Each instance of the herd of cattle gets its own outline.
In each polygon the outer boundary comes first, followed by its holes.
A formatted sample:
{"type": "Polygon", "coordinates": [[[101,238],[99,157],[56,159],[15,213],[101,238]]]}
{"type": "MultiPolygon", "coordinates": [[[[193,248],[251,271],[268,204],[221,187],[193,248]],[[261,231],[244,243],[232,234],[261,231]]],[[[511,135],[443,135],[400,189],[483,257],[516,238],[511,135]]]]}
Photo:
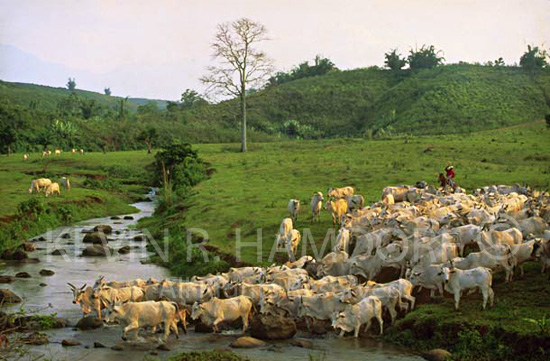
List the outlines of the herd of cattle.
{"type": "MultiPolygon", "coordinates": [[[[221,322],[242,319],[243,330],[247,329],[251,312],[305,320],[309,326],[312,320],[327,320],[342,334],[353,331],[356,338],[363,324],[368,329],[373,319],[378,320],[379,332],[383,332],[383,314],[387,311],[393,323],[399,311],[411,311],[416,306],[412,288],[429,288],[432,298],[436,289],[442,295],[446,292],[453,294],[456,310],[464,292],[472,293],[479,290],[483,298],[482,308],[494,302],[493,273],[504,272],[504,282],[511,282],[516,271],[523,275],[522,263],[535,260],[541,263],[543,273],[550,265],[550,195],[519,186],[489,186],[468,194],[459,189],[451,194],[420,183],[413,187],[402,186],[385,188],[380,202],[364,208],[364,199],[350,187],[329,189],[325,208],[340,227],[333,249],[319,261],[306,254],[296,260],[300,241],[300,232],[294,228],[300,209],[300,202],[294,199],[289,202],[289,217],[284,219],[275,240],[278,246],[287,249],[289,261],[283,265],[232,268],[226,273],[193,278],[188,282],[179,282],[136,279],[128,282],[106,282],[101,276],[92,287],[70,285],[76,303],[80,304],[85,316],[93,311],[101,318],[104,309],[107,321],[117,321],[124,326],[123,339],[130,332],[142,328],[163,326],[165,338],[173,331],[177,334],[179,321],[186,328],[186,314],[217,330],[221,322]],[[394,268],[397,279],[388,283],[374,282],[385,268],[394,268]]],[[[322,192],[315,192],[311,201],[311,221],[318,221],[324,200],[322,192]]]]}
{"type": "Polygon", "coordinates": [[[34,193],[38,194],[39,193],[44,192],[46,197],[50,195],[54,195],[57,194],[58,196],[61,194],[60,189],[60,185],[67,190],[71,189],[70,180],[66,177],[62,177],[59,182],[53,182],[47,178],[41,178],[32,180],[30,186],[28,190],[30,194],[34,193]]]}
{"type": "MultiPolygon", "coordinates": [[[[84,154],[84,149],[80,149],[78,150],[73,148],[71,151],[72,154],[76,154],[78,153],[82,155],[84,154]]],[[[52,155],[52,151],[50,150],[44,150],[42,154],[42,157],[48,157],[52,155]]],[[[63,150],[57,149],[55,149],[53,153],[53,154],[57,155],[61,155],[62,151],[63,150]]],[[[28,153],[24,153],[23,156],[23,160],[26,161],[29,159],[29,155],[28,153]]]]}

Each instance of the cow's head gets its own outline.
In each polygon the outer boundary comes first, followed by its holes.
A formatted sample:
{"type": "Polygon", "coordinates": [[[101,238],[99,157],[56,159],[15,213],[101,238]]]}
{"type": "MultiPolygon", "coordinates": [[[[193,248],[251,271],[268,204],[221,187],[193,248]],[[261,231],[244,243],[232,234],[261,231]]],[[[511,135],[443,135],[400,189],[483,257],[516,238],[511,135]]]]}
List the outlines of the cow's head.
{"type": "Polygon", "coordinates": [[[104,276],[100,276],[96,281],[93,286],[94,289],[96,289],[100,288],[105,285],[106,285],[106,280],[105,282],[104,276]]]}
{"type": "Polygon", "coordinates": [[[83,298],[85,294],[85,291],[87,284],[85,284],[80,288],[78,288],[71,284],[72,283],[67,283],[70,287],[73,294],[73,304],[76,304],[81,303],[83,298]]]}
{"type": "Polygon", "coordinates": [[[197,302],[195,302],[192,307],[191,318],[194,320],[198,319],[203,313],[204,309],[204,305],[200,304],[197,302]]]}

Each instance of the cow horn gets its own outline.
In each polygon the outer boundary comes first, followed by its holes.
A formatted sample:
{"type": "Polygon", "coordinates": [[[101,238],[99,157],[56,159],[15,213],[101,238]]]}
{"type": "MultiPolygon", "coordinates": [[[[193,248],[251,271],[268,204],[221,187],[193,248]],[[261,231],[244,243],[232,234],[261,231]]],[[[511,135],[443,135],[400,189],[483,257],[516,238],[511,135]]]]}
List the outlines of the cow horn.
{"type": "Polygon", "coordinates": [[[73,289],[77,289],[77,287],[76,287],[72,284],[68,282],[66,283],[73,289]]]}
{"type": "Polygon", "coordinates": [[[79,289],[84,290],[86,288],[87,284],[85,284],[79,289]]]}

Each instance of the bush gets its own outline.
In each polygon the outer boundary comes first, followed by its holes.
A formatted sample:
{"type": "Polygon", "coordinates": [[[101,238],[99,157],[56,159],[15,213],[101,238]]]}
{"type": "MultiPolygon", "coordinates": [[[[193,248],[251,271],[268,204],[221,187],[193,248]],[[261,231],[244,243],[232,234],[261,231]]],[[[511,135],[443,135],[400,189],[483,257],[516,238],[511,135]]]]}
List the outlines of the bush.
{"type": "Polygon", "coordinates": [[[34,197],[26,201],[21,202],[18,206],[18,214],[21,216],[34,218],[40,220],[40,215],[44,213],[46,209],[43,203],[37,198],[34,197]]]}

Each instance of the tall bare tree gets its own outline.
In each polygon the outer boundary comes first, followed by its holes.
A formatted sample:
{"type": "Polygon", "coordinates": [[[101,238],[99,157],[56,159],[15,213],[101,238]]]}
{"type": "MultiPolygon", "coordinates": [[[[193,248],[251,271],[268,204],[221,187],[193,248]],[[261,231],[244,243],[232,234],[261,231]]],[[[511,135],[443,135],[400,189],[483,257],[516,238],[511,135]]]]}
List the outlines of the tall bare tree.
{"type": "Polygon", "coordinates": [[[260,85],[272,71],[272,61],[264,52],[257,49],[255,45],[268,39],[267,30],[263,25],[246,18],[242,18],[233,22],[219,24],[212,46],[214,52],[213,57],[219,64],[207,67],[209,74],[199,79],[208,86],[207,91],[215,91],[221,94],[238,97],[240,101],[242,133],[242,142],[241,151],[245,153],[247,149],[246,122],[246,93],[248,87],[252,88],[260,85]]]}

